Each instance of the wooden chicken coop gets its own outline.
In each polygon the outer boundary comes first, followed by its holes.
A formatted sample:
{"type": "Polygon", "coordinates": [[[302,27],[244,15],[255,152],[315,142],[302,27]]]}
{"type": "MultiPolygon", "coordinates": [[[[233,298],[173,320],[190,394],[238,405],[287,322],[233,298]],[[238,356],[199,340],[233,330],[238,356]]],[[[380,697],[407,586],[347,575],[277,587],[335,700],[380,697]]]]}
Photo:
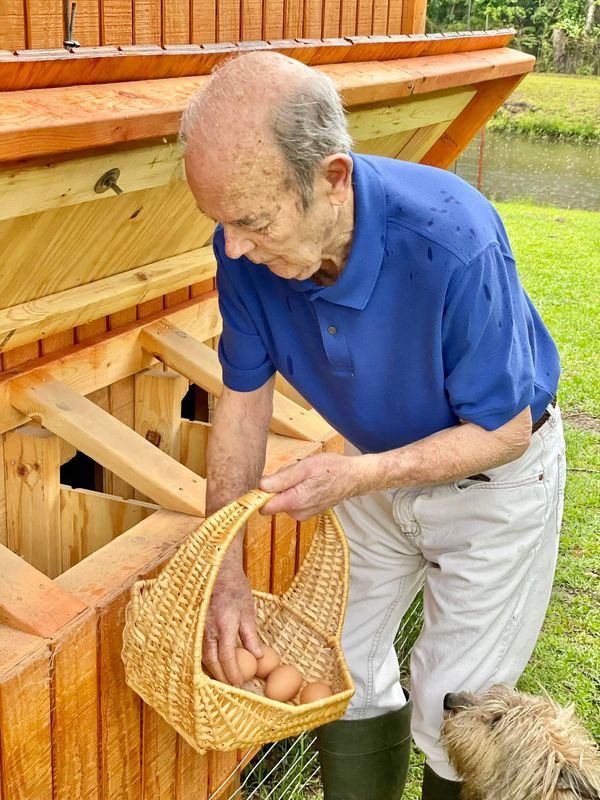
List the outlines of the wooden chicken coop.
{"type": "MultiPolygon", "coordinates": [[[[511,31],[424,36],[425,0],[155,0],[0,0],[0,464],[0,766],[0,800],[201,800],[229,795],[250,752],[197,754],[125,685],[120,653],[124,611],[132,582],[156,574],[204,513],[205,458],[211,400],[222,388],[215,347],[220,328],[211,244],[212,224],[200,215],[185,182],[176,133],[186,102],[220,60],[250,49],[277,50],[331,75],[344,97],[356,150],[448,167],[528,71],[534,59],[508,48],[511,31]]],[[[279,593],[288,586],[309,543],[313,526],[282,515],[252,521],[246,538],[245,565],[254,587],[279,593]]],[[[269,471],[309,454],[342,447],[340,437],[282,380],[277,389],[267,462],[269,471]]]]}

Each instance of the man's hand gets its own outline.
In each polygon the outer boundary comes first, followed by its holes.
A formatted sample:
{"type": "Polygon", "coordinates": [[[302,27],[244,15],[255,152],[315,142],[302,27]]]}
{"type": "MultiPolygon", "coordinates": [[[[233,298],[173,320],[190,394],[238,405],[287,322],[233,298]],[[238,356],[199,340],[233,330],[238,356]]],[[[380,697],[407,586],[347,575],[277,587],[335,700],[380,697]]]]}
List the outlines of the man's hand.
{"type": "Polygon", "coordinates": [[[360,493],[359,458],[331,453],[325,453],[306,458],[293,465],[282,469],[272,475],[263,477],[259,483],[262,490],[279,493],[262,508],[261,513],[269,515],[285,511],[296,520],[306,520],[337,504],[342,500],[360,493]]]}
{"type": "Polygon", "coordinates": [[[236,551],[227,554],[219,572],[214,588],[205,625],[203,645],[203,662],[215,679],[240,687],[244,683],[237,664],[235,650],[238,645],[238,634],[243,646],[258,658],[263,656],[262,647],[257,635],[255,606],[249,582],[241,566],[241,558],[236,551]]]}

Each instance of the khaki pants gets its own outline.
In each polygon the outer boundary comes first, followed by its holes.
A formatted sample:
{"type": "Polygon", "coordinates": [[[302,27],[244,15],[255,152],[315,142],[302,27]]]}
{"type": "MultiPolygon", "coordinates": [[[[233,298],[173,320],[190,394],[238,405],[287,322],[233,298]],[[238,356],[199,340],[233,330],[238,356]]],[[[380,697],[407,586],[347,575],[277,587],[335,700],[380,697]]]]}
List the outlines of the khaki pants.
{"type": "Polygon", "coordinates": [[[499,681],[514,685],[531,656],[549,602],[557,554],[565,485],[565,452],[560,410],[549,406],[551,417],[532,437],[528,450],[518,460],[488,471],[489,483],[467,479],[448,484],[403,490],[386,490],[345,501],[335,508],[350,546],[350,592],[342,645],[357,689],[344,718],[357,719],[378,716],[405,704],[393,642],[401,620],[422,585],[424,592],[424,625],[411,654],[411,689],[414,706],[412,730],[415,743],[423,750],[432,769],[445,779],[456,780],[439,740],[444,694],[463,690],[480,691],[499,681]]]}

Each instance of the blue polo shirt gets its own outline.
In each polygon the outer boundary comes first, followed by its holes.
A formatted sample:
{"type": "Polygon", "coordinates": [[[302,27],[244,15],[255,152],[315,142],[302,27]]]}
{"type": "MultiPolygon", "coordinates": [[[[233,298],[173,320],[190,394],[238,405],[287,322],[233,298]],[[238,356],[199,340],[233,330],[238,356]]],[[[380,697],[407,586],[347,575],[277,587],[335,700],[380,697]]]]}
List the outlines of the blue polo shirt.
{"type": "Polygon", "coordinates": [[[278,370],[337,430],[364,452],[380,452],[404,445],[466,420],[493,431],[530,405],[534,421],[539,418],[558,387],[559,359],[554,343],[520,283],[504,226],[489,201],[453,173],[413,163],[354,154],[355,227],[350,255],[343,271],[333,286],[319,286],[310,279],[301,281],[283,279],[244,258],[232,260],[225,255],[223,231],[218,226],[214,239],[220,307],[224,325],[219,350],[225,385],[236,391],[255,391],[278,370]]]}

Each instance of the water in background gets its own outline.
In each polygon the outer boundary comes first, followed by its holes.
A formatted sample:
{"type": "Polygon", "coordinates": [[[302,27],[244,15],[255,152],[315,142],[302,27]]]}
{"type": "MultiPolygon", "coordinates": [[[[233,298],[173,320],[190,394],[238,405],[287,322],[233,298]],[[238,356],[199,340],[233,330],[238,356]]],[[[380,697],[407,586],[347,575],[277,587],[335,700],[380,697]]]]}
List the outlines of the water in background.
{"type": "MultiPolygon", "coordinates": [[[[481,190],[485,195],[494,200],[525,200],[544,205],[600,211],[600,147],[598,143],[586,144],[538,140],[486,131],[484,139],[481,190]]],[[[453,168],[462,177],[474,185],[478,185],[479,160],[481,139],[479,134],[459,158],[453,168]]]]}

